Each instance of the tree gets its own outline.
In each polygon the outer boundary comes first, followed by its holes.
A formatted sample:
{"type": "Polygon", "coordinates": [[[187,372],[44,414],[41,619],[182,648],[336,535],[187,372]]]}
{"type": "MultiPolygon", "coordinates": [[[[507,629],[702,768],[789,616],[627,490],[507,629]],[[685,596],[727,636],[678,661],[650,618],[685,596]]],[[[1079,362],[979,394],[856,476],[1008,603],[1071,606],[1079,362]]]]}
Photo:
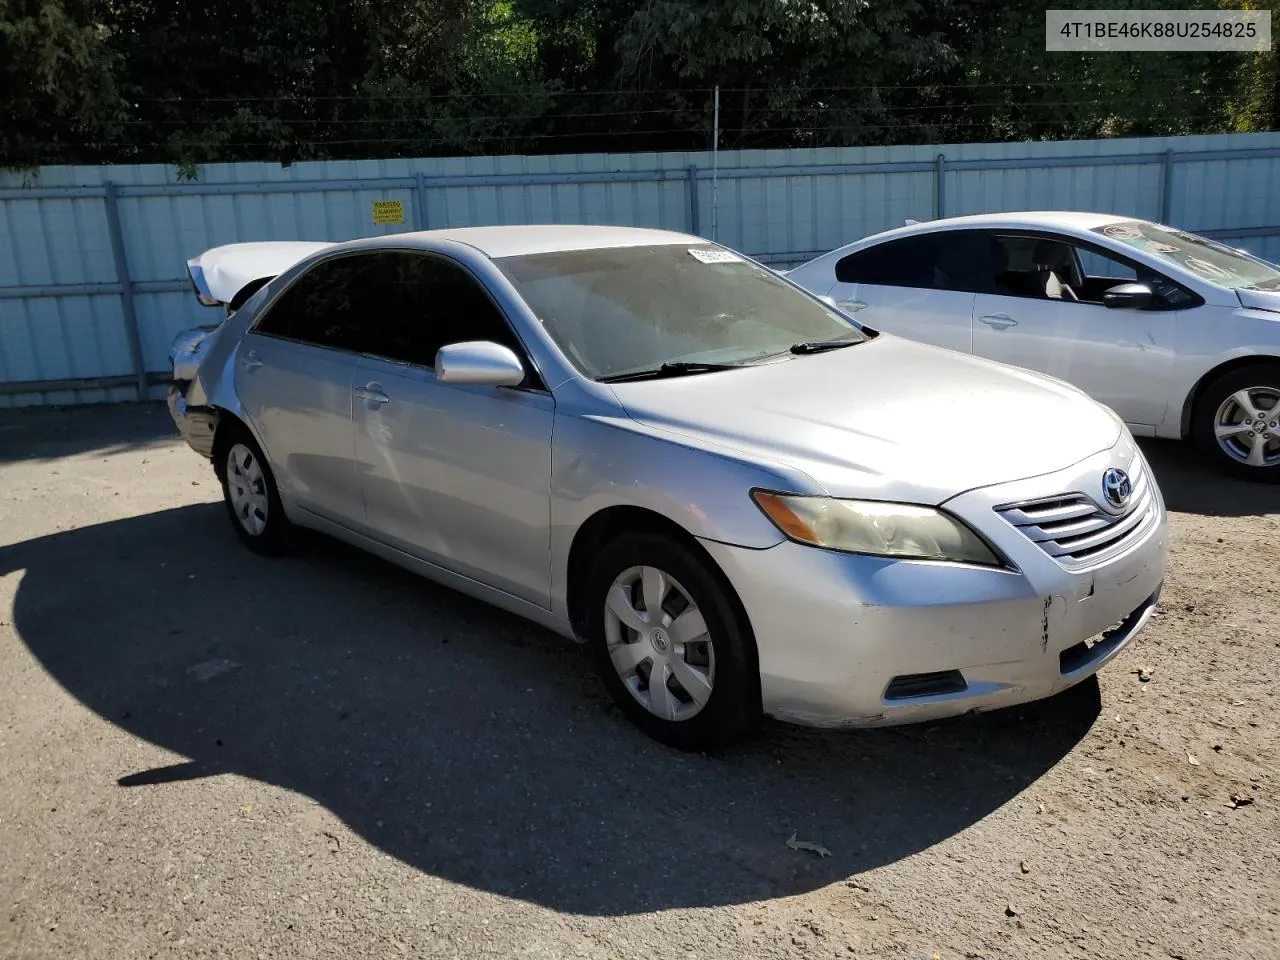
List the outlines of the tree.
{"type": "Polygon", "coordinates": [[[111,46],[112,35],[101,18],[101,5],[87,0],[0,0],[0,163],[17,168],[45,163],[93,161],[109,152],[109,144],[118,137],[126,106],[114,78],[120,55],[111,46]]]}

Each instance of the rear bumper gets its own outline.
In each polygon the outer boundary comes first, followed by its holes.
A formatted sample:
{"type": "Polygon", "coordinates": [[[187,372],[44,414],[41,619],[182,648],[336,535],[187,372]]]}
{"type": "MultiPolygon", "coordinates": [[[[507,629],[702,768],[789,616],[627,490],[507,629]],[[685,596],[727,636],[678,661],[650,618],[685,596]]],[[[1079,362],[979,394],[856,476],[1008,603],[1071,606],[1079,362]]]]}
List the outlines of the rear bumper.
{"type": "Polygon", "coordinates": [[[213,443],[219,416],[217,409],[205,407],[190,407],[186,401],[183,387],[174,383],[169,389],[167,397],[167,405],[171,416],[182,438],[195,452],[208,459],[212,459],[213,443]]]}

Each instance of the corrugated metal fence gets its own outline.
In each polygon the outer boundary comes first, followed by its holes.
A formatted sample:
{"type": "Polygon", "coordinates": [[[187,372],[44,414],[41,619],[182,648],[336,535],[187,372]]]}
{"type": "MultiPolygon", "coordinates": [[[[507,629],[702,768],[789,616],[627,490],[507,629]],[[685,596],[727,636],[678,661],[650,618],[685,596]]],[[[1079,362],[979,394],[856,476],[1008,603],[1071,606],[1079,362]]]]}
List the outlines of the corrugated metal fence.
{"type": "Polygon", "coordinates": [[[1224,239],[1280,261],[1280,133],[1196,137],[904,147],[721,152],[715,172],[710,153],[541,156],[309,162],[287,168],[265,163],[208,165],[197,182],[183,182],[166,166],[50,167],[31,174],[0,173],[0,405],[113,401],[158,395],[174,333],[212,319],[189,292],[184,260],[220,243],[268,239],[337,240],[407,230],[486,224],[557,222],[628,224],[683,230],[708,236],[770,262],[796,262],[906,220],[1003,210],[1064,209],[1104,211],[1158,220],[1224,239]],[[404,223],[374,225],[373,201],[399,201],[404,223]]]}

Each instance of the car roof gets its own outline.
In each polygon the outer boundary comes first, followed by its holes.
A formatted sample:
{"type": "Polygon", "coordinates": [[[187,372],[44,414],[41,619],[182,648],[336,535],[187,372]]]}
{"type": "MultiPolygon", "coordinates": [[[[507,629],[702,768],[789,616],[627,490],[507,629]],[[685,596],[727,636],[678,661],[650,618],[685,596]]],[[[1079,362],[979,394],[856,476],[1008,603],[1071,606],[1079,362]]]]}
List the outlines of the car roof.
{"type": "Polygon", "coordinates": [[[877,241],[894,237],[933,232],[940,230],[965,228],[970,229],[993,228],[1034,230],[1053,229],[1088,231],[1113,223],[1136,220],[1140,218],[1112,214],[1065,211],[1017,211],[953,217],[919,222],[872,235],[864,239],[877,241]]]}
{"type": "Polygon", "coordinates": [[[361,241],[365,245],[412,245],[417,241],[450,240],[470,245],[491,258],[592,249],[692,243],[705,244],[710,241],[692,235],[662,230],[616,226],[551,224],[471,227],[386,235],[375,241],[361,241]]]}

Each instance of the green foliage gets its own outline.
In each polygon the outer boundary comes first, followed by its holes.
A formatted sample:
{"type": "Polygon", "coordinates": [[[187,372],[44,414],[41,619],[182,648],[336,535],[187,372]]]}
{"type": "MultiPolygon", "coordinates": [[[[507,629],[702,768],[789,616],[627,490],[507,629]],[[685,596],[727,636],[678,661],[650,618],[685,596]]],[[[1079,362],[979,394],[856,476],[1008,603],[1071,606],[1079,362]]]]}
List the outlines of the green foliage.
{"type": "MultiPolygon", "coordinates": [[[[1272,129],[1280,118],[1276,54],[1045,54],[1043,7],[978,0],[425,0],[0,0],[0,164],[23,167],[56,162],[168,162],[190,179],[208,162],[497,153],[704,149],[710,144],[712,87],[721,88],[721,146],[732,148],[1037,139],[1272,129]]],[[[1200,0],[1204,5],[1276,7],[1280,0],[1200,0]]],[[[1167,7],[1167,0],[1136,0],[1141,6],[1167,7]]]]}
{"type": "Polygon", "coordinates": [[[12,167],[25,167],[45,162],[69,162],[95,159],[98,151],[119,137],[126,110],[118,88],[119,58],[97,4],[79,0],[0,0],[0,163],[12,167]]]}

